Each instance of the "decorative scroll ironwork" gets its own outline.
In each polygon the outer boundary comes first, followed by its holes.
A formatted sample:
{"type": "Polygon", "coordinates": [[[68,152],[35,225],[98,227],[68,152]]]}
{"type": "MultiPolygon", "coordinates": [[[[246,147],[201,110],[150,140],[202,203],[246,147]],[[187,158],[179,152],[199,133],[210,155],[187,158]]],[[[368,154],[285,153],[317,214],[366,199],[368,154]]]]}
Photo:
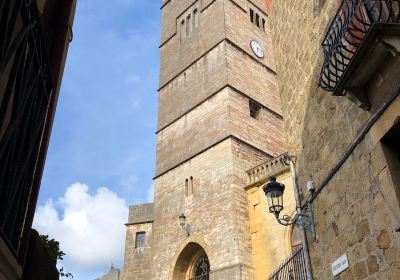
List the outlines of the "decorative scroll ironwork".
{"type": "Polygon", "coordinates": [[[2,0],[0,4],[0,232],[3,238],[8,244],[13,253],[17,254],[33,183],[34,175],[37,165],[39,151],[43,135],[44,127],[52,91],[48,64],[36,1],[32,0],[2,0]]]}
{"type": "Polygon", "coordinates": [[[301,247],[296,251],[283,262],[268,279],[271,280],[307,280],[306,267],[303,248],[301,247]]]}
{"type": "Polygon", "coordinates": [[[209,280],[210,268],[209,260],[208,260],[207,256],[201,256],[203,257],[199,258],[195,264],[193,271],[193,277],[189,279],[191,280],[209,280]]]}
{"type": "Polygon", "coordinates": [[[343,0],[331,24],[323,41],[322,45],[324,53],[324,61],[319,80],[319,86],[328,91],[333,92],[337,95],[343,94],[336,91],[337,87],[351,62],[354,57],[361,46],[367,34],[376,23],[400,23],[400,0],[343,0]]]}

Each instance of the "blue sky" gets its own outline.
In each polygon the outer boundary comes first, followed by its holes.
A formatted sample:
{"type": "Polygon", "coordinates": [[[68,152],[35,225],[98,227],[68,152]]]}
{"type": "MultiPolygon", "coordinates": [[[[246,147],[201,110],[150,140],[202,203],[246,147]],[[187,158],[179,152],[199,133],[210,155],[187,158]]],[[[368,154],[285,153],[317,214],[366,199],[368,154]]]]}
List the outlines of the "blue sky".
{"type": "Polygon", "coordinates": [[[74,23],[74,39],[70,46],[49,147],[34,226],[43,234],[47,234],[60,241],[62,249],[67,254],[63,264],[66,270],[72,272],[76,279],[93,279],[108,271],[111,263],[121,268],[123,259],[123,247],[125,236],[123,223],[127,221],[127,206],[136,203],[146,202],[152,199],[152,181],[155,165],[155,134],[157,118],[157,93],[159,70],[160,1],[126,0],[79,0],[74,23]]]}

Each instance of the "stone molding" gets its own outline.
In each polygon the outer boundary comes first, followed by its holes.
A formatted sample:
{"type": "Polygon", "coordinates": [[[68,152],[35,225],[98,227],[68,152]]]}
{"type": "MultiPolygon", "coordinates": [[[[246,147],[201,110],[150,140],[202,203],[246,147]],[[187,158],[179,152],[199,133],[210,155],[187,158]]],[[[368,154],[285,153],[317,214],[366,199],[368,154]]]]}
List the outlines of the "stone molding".
{"type": "Polygon", "coordinates": [[[245,188],[246,190],[254,187],[259,186],[267,182],[271,176],[276,176],[285,172],[289,171],[289,167],[284,161],[284,157],[287,153],[281,155],[271,159],[247,171],[246,170],[247,176],[247,184],[245,188]]]}

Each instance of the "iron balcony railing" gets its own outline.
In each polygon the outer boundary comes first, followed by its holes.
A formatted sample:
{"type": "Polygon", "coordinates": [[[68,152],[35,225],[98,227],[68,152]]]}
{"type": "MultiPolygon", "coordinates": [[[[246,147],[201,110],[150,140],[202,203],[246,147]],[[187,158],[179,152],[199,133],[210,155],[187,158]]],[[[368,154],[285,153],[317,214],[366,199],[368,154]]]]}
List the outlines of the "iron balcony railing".
{"type": "Polygon", "coordinates": [[[44,44],[44,38],[40,23],[39,12],[35,1],[29,0],[0,0],[0,7],[0,235],[16,256],[18,252],[34,178],[38,162],[38,157],[41,144],[52,91],[52,84],[50,78],[50,71],[47,60],[47,54],[44,44]]]}
{"type": "Polygon", "coordinates": [[[400,0],[343,0],[327,32],[322,44],[324,55],[324,61],[319,80],[319,86],[328,91],[332,92],[336,95],[343,94],[337,90],[338,86],[353,58],[363,43],[367,35],[374,25],[378,23],[385,23],[394,24],[400,22],[400,15],[399,10],[400,4],[400,0]]]}
{"type": "Polygon", "coordinates": [[[306,266],[303,248],[301,247],[296,251],[283,262],[267,280],[307,280],[306,266]]]}

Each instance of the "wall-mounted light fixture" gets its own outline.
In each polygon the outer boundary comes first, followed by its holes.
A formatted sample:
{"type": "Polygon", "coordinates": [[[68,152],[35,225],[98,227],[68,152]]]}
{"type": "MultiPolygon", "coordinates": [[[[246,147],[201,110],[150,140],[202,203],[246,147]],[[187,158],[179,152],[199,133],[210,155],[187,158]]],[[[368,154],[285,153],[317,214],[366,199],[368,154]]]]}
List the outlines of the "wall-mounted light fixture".
{"type": "Polygon", "coordinates": [[[182,228],[185,232],[187,236],[190,236],[191,234],[191,226],[190,224],[186,224],[186,217],[184,213],[182,213],[179,217],[179,223],[182,228]]]}
{"type": "MultiPolygon", "coordinates": [[[[311,280],[313,279],[307,241],[305,234],[305,230],[310,231],[315,241],[317,240],[316,237],[315,226],[313,216],[312,206],[309,202],[302,208],[301,203],[294,162],[291,157],[285,154],[284,159],[285,164],[289,165],[292,177],[293,184],[296,203],[296,212],[294,216],[284,215],[280,219],[280,212],[284,209],[283,202],[283,196],[285,188],[285,185],[277,182],[275,177],[271,177],[270,180],[263,188],[268,201],[269,211],[274,214],[279,224],[286,226],[295,225],[300,227],[301,231],[300,235],[302,242],[306,267],[306,279],[311,280]]],[[[309,184],[307,186],[310,191],[314,191],[314,187],[309,184]]]]}
{"type": "MultiPolygon", "coordinates": [[[[315,227],[313,216],[312,207],[310,203],[308,203],[303,208],[301,205],[298,187],[296,181],[297,179],[294,175],[293,180],[296,203],[296,212],[294,216],[284,215],[280,218],[280,212],[284,209],[283,202],[283,196],[285,188],[284,184],[277,182],[275,177],[270,177],[270,181],[263,187],[268,203],[269,211],[275,215],[276,219],[281,225],[288,226],[293,225],[300,226],[305,229],[311,232],[311,233],[315,241],[316,238],[315,227]]],[[[291,166],[292,176],[294,172],[294,165],[289,156],[284,156],[285,163],[291,166]]]]}

